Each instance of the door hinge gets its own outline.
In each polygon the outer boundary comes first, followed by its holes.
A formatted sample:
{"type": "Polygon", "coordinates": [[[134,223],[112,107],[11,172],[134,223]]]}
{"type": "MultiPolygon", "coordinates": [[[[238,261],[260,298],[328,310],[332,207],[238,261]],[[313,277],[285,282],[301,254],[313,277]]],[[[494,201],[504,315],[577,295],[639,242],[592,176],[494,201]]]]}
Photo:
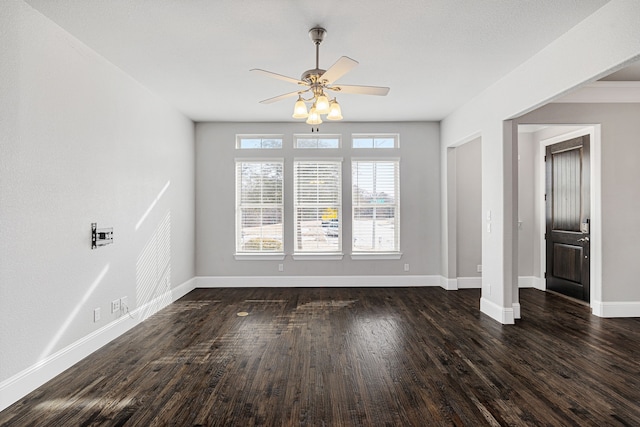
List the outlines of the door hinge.
{"type": "Polygon", "coordinates": [[[544,161],[546,162],[547,158],[546,154],[544,157],[544,161]]]}
{"type": "Polygon", "coordinates": [[[548,239],[547,238],[547,234],[545,232],[544,236],[544,240],[548,239]]]}
{"type": "Polygon", "coordinates": [[[548,200],[547,199],[547,195],[545,193],[544,197],[544,201],[548,200]]]}
{"type": "Polygon", "coordinates": [[[547,272],[544,273],[544,277],[546,280],[547,276],[547,272]]]}

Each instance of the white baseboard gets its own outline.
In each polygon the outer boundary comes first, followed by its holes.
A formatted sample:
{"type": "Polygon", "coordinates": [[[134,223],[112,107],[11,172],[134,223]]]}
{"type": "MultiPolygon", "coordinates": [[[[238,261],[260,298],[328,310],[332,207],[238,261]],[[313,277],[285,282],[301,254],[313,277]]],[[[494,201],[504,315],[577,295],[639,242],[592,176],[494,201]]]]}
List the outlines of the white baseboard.
{"type": "Polygon", "coordinates": [[[37,363],[0,383],[0,412],[6,408],[84,358],[126,332],[146,319],[150,316],[194,289],[196,281],[192,278],[151,301],[130,312],[131,316],[125,315],[56,352],[37,363]]]}
{"type": "Polygon", "coordinates": [[[481,289],[482,285],[482,277],[458,277],[457,280],[458,285],[458,289],[481,289]]]}
{"type": "Polygon", "coordinates": [[[271,287],[417,287],[440,286],[439,276],[417,275],[390,275],[388,276],[203,276],[195,277],[197,288],[271,287]]]}
{"type": "Polygon", "coordinates": [[[520,276],[518,279],[518,288],[533,288],[544,291],[546,288],[546,283],[544,278],[540,278],[535,276],[520,276]]]}
{"type": "MultiPolygon", "coordinates": [[[[482,277],[457,277],[457,285],[458,289],[481,289],[482,285],[482,277]]],[[[520,276],[518,279],[518,288],[538,288],[537,278],[533,276],[520,276]]]]}
{"type": "Polygon", "coordinates": [[[499,322],[503,324],[515,324],[515,317],[513,308],[509,308],[500,306],[489,300],[485,298],[480,298],[480,311],[485,314],[486,314],[499,322]]]}
{"type": "Polygon", "coordinates": [[[513,303],[513,313],[514,319],[521,319],[521,308],[520,303],[513,303]]]}
{"type": "Polygon", "coordinates": [[[640,301],[626,302],[610,302],[592,301],[591,305],[593,314],[600,317],[610,318],[619,317],[640,317],[640,301]]]}
{"type": "Polygon", "coordinates": [[[446,290],[458,290],[458,279],[456,278],[453,279],[442,276],[440,276],[440,287],[446,290]]]}
{"type": "Polygon", "coordinates": [[[533,288],[534,286],[535,277],[531,276],[519,276],[518,279],[518,287],[521,288],[533,288]]]}

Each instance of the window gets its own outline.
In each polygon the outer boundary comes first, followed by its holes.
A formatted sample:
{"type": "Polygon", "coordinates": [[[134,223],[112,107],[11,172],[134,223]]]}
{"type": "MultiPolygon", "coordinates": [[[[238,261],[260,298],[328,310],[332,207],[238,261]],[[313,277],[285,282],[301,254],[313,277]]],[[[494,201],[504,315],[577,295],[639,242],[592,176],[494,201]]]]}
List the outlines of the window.
{"type": "Polygon", "coordinates": [[[354,134],[352,137],[352,148],[373,148],[375,149],[398,148],[399,144],[399,134],[377,135],[354,134]]]}
{"type": "Polygon", "coordinates": [[[236,149],[281,149],[283,145],[283,135],[236,135],[236,149]]]}
{"type": "Polygon", "coordinates": [[[309,135],[294,135],[294,148],[315,148],[319,149],[330,148],[340,148],[341,139],[341,135],[315,134],[309,135]]]}
{"type": "Polygon", "coordinates": [[[339,253],[341,249],[341,160],[295,160],[294,165],[294,200],[295,254],[311,253],[320,254],[325,253],[339,253]]]}
{"type": "Polygon", "coordinates": [[[237,160],[236,165],[236,252],[248,254],[280,253],[284,252],[283,243],[283,162],[279,160],[259,160],[253,161],[237,160]]]}
{"type": "Polygon", "coordinates": [[[352,160],[352,167],[352,214],[353,252],[381,252],[386,253],[399,251],[399,160],[352,160]]]}

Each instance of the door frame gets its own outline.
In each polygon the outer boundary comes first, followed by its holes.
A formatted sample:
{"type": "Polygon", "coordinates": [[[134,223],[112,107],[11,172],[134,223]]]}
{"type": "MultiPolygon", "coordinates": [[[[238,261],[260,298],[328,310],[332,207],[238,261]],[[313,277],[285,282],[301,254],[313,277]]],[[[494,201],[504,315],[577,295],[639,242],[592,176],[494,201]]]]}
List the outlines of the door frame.
{"type": "Polygon", "coordinates": [[[538,219],[540,256],[539,289],[546,289],[545,273],[546,269],[546,244],[544,235],[546,230],[546,216],[544,199],[545,189],[545,165],[544,154],[547,146],[570,139],[586,135],[590,135],[590,165],[591,169],[590,208],[590,299],[589,305],[592,309],[592,314],[603,317],[602,294],[602,231],[601,198],[601,125],[597,124],[590,125],[586,124],[549,124],[546,126],[555,127],[570,126],[572,130],[553,137],[540,140],[538,151],[538,182],[536,196],[539,203],[538,219]]]}

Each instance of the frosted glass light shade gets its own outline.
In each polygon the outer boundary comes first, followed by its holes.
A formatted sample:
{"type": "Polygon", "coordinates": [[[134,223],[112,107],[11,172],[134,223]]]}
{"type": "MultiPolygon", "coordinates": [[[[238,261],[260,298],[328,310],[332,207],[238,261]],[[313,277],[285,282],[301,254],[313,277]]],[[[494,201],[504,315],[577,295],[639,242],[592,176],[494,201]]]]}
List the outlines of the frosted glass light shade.
{"type": "Polygon", "coordinates": [[[304,101],[303,101],[301,97],[300,96],[294,106],[294,112],[292,116],[294,118],[298,119],[307,118],[309,114],[308,114],[306,105],[304,101]]]}
{"type": "Polygon", "coordinates": [[[343,117],[341,113],[341,109],[339,104],[335,99],[330,102],[330,109],[328,114],[326,118],[329,120],[341,120],[344,118],[343,117]]]}
{"type": "Polygon", "coordinates": [[[309,112],[309,115],[307,120],[306,123],[312,125],[317,125],[322,123],[321,117],[316,108],[312,107],[309,112]]]}
{"type": "Polygon", "coordinates": [[[321,94],[316,100],[315,106],[318,113],[319,114],[328,114],[330,110],[330,107],[328,98],[323,94],[321,94]]]}

